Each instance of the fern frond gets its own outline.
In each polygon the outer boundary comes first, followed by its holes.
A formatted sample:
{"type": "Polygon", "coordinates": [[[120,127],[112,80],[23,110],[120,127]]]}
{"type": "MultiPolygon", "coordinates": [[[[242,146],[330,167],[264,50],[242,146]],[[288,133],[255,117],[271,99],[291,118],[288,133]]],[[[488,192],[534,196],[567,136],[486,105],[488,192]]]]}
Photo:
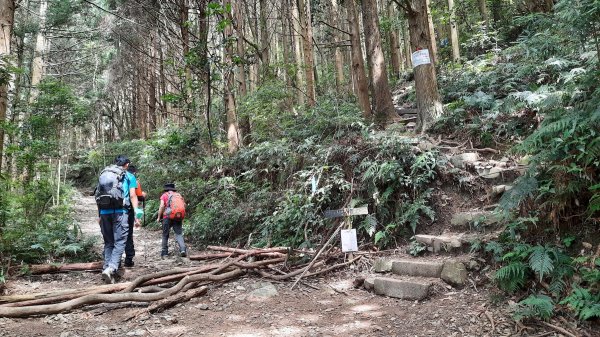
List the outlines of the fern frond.
{"type": "Polygon", "coordinates": [[[513,262],[499,269],[495,274],[494,278],[497,282],[500,288],[512,293],[520,288],[525,284],[527,267],[524,263],[520,262],[513,262]]]}
{"type": "Polygon", "coordinates": [[[539,279],[541,282],[545,274],[549,274],[554,268],[554,264],[549,254],[549,250],[545,247],[539,245],[534,247],[531,254],[529,258],[529,266],[535,273],[539,275],[539,279]]]}
{"type": "Polygon", "coordinates": [[[551,298],[545,295],[531,295],[527,298],[519,302],[519,306],[515,314],[515,319],[519,321],[524,318],[532,318],[530,317],[540,318],[546,320],[553,316],[552,315],[554,310],[554,303],[551,298]]]}

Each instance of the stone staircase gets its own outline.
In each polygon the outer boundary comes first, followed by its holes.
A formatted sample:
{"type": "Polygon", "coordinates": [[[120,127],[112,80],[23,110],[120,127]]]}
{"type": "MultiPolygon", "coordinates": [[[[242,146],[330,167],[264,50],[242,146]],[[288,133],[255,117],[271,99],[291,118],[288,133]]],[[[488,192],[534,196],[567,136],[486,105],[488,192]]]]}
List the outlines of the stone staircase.
{"type": "Polygon", "coordinates": [[[467,279],[467,270],[465,266],[462,262],[455,260],[424,260],[419,258],[411,259],[403,259],[383,258],[376,261],[374,268],[374,272],[382,274],[368,278],[364,282],[364,286],[367,290],[371,290],[380,295],[409,300],[424,300],[430,295],[433,286],[444,282],[453,286],[460,287],[464,286],[467,279]]]}

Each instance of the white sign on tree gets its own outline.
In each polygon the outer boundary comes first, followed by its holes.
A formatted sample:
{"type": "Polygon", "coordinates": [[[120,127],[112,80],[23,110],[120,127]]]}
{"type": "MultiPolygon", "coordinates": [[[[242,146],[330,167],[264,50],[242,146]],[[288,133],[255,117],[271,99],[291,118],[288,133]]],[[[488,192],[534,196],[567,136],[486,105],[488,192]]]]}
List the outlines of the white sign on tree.
{"type": "Polygon", "coordinates": [[[422,49],[414,52],[411,57],[412,59],[413,68],[415,68],[420,65],[431,64],[431,61],[428,49],[422,49]]]}

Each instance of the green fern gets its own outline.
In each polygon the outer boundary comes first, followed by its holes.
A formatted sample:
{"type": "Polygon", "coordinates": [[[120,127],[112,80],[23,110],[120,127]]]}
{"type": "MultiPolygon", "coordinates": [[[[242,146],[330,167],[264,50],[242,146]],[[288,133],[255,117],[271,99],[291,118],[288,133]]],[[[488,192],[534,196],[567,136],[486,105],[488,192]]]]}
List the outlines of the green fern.
{"type": "Polygon", "coordinates": [[[524,285],[527,278],[527,267],[524,263],[520,262],[513,262],[499,269],[495,274],[494,278],[498,284],[499,287],[504,290],[512,293],[519,289],[524,285]]]}
{"type": "Polygon", "coordinates": [[[570,295],[560,302],[560,304],[566,305],[574,311],[581,320],[587,320],[593,318],[600,318],[600,293],[592,294],[590,290],[575,286],[570,295]]]}
{"type": "Polygon", "coordinates": [[[550,257],[549,250],[545,247],[538,245],[532,249],[532,252],[529,258],[529,266],[535,273],[539,275],[539,280],[542,281],[544,276],[550,273],[554,268],[554,264],[552,258],[550,257]]]}
{"type": "Polygon", "coordinates": [[[508,191],[504,193],[499,202],[499,208],[507,212],[518,207],[525,199],[532,197],[534,193],[538,191],[538,182],[534,175],[535,174],[528,174],[517,179],[513,188],[508,191]]]}
{"type": "Polygon", "coordinates": [[[544,320],[547,320],[552,317],[554,310],[554,304],[553,300],[549,297],[545,295],[530,295],[529,297],[522,301],[518,303],[518,307],[514,315],[516,320],[519,321],[525,318],[540,318],[544,320]]]}

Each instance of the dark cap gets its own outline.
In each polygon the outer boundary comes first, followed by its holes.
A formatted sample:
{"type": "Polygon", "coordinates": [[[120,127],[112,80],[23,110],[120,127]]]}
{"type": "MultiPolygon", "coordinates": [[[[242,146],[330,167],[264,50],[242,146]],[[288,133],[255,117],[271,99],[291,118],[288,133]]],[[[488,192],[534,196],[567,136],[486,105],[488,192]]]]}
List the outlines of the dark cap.
{"type": "Polygon", "coordinates": [[[127,169],[128,172],[133,173],[137,173],[137,169],[136,166],[132,165],[133,164],[130,164],[127,169]]]}
{"type": "Polygon", "coordinates": [[[176,191],[175,184],[173,183],[168,183],[164,185],[164,191],[176,191]]]}
{"type": "Polygon", "coordinates": [[[129,163],[131,162],[127,156],[123,155],[118,155],[115,159],[115,164],[119,166],[124,166],[129,163]]]}

